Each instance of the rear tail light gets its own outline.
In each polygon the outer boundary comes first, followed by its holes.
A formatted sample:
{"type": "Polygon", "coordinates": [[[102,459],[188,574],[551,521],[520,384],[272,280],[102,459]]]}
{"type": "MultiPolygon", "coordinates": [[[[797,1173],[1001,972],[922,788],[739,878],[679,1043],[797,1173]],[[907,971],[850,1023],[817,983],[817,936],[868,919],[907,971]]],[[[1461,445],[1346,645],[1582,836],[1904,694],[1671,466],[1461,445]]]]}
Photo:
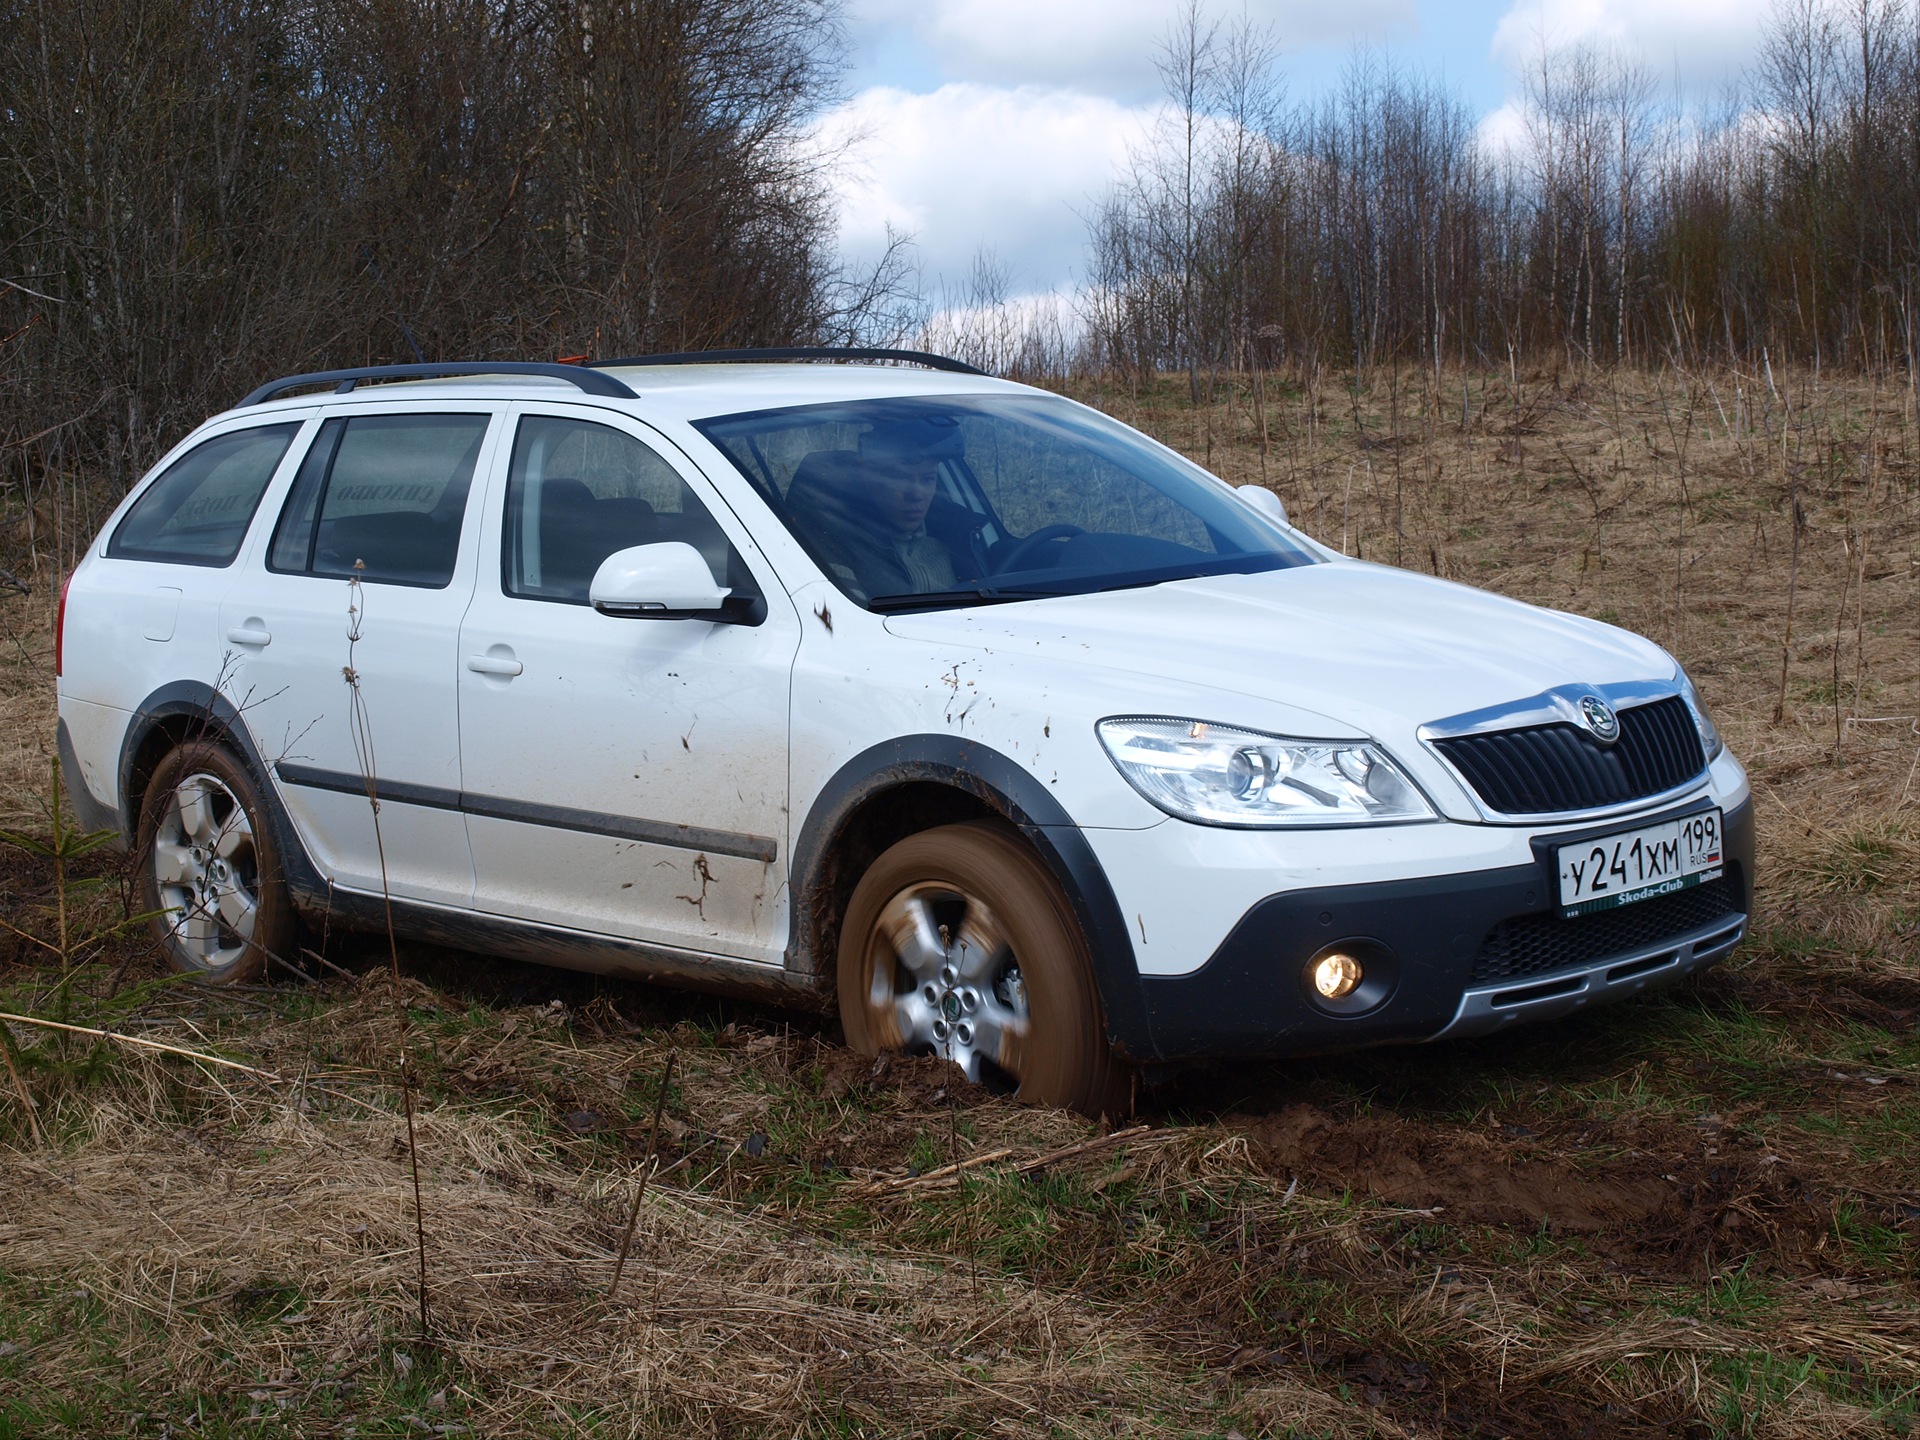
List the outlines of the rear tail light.
{"type": "Polygon", "coordinates": [[[64,629],[67,609],[68,592],[72,579],[71,571],[62,584],[56,624],[54,660],[56,679],[63,674],[64,629]]]}

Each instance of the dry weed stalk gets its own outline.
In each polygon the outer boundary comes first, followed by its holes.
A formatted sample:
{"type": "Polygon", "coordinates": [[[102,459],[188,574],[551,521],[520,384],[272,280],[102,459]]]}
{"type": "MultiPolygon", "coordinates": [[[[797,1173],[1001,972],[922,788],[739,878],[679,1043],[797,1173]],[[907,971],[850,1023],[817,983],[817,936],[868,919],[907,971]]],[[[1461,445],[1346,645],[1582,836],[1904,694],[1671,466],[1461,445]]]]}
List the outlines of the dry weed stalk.
{"type": "MultiPolygon", "coordinates": [[[[399,1080],[406,1125],[407,1146],[413,1195],[417,1265],[418,1318],[421,1343],[431,1345],[426,1239],[416,1126],[413,1077],[409,1047],[411,1021],[404,1000],[380,815],[376,761],[371,724],[354,659],[364,620],[364,595],[358,574],[348,580],[348,658],[342,672],[350,693],[350,727],[356,757],[362,776],[369,804],[379,866],[398,1045],[399,1080]]],[[[364,561],[355,560],[355,571],[364,569],[364,561]]]]}
{"type": "Polygon", "coordinates": [[[13,1088],[27,1122],[34,1146],[38,1148],[45,1146],[45,1138],[39,1123],[36,1102],[28,1089],[18,1068],[13,1037],[4,1024],[5,1017],[0,1015],[0,1058],[4,1058],[13,1088]]]}
{"type": "Polygon", "coordinates": [[[207,1052],[113,1031],[0,1011],[0,1023],[15,1023],[68,1033],[84,1035],[181,1057],[242,1072],[273,1083],[283,1083],[283,1076],[207,1052]]]}
{"type": "Polygon", "coordinates": [[[667,1100],[676,1058],[675,1052],[669,1052],[661,1077],[645,1155],[631,1208],[621,1240],[613,1275],[607,1291],[607,1299],[610,1303],[617,1294],[627,1261],[655,1157],[660,1126],[667,1100]]]}

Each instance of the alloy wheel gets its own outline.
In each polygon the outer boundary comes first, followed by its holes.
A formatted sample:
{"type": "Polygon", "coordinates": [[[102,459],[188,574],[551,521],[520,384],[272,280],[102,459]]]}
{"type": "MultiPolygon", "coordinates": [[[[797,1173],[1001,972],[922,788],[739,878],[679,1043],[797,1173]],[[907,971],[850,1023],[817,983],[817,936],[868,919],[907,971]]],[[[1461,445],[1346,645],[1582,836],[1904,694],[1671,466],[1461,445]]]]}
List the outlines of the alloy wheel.
{"type": "Polygon", "coordinates": [[[184,777],[170,793],[153,836],[151,862],[158,897],[172,938],[182,957],[203,969],[218,970],[238,961],[254,938],[259,912],[259,858],[253,829],[244,805],[223,780],[204,771],[184,777]]]}
{"type": "Polygon", "coordinates": [[[961,1067],[972,1082],[1019,1081],[1032,1021],[1024,980],[1005,931],[986,902],[940,886],[918,885],[902,890],[885,905],[872,932],[875,947],[869,1001],[873,1011],[891,1016],[903,1049],[940,1054],[961,1067]]]}

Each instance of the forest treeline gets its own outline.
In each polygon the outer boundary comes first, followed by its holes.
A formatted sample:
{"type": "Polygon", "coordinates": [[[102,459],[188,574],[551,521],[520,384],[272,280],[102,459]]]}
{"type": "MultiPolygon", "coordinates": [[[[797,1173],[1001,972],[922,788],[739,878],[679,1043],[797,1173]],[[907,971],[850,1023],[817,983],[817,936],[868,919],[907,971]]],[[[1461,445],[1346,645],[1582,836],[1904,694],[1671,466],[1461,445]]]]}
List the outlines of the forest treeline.
{"type": "Polygon", "coordinates": [[[626,353],[856,336],[886,304],[897,266],[857,278],[835,263],[829,191],[807,129],[838,83],[844,44],[836,0],[0,0],[0,481],[45,508],[61,498],[43,487],[79,469],[123,486],[184,430],[273,374],[349,363],[626,353]]]}
{"type": "Polygon", "coordinates": [[[1778,0],[1755,62],[1717,107],[1683,109],[1645,69],[1602,51],[1541,47],[1505,135],[1490,140],[1461,93],[1363,54],[1324,98],[1291,103],[1270,32],[1210,25],[1191,2],[1165,48],[1165,122],[1090,216],[1086,282],[1077,299],[1021,304],[990,260],[943,306],[916,294],[901,250],[856,273],[835,256],[829,166],[811,138],[845,68],[841,0],[0,0],[0,503],[36,548],[47,527],[84,530],[167,443],[268,375],[333,365],[426,359],[600,356],[733,345],[909,339],[1028,376],[1090,370],[1201,375],[1226,369],[1745,363],[1915,369],[1920,350],[1920,0],[1778,0]]]}
{"type": "MultiPolygon", "coordinates": [[[[1211,27],[1190,4],[1163,55],[1168,117],[1092,221],[1087,323],[1076,364],[1166,370],[1290,366],[1739,363],[1915,367],[1920,268],[1920,7],[1911,0],[1785,0],[1756,18],[1765,28],[1756,61],[1715,106],[1684,111],[1647,68],[1601,49],[1541,47],[1525,78],[1517,125],[1489,138],[1460,94],[1372,57],[1357,57],[1333,93],[1313,104],[1288,104],[1266,31],[1211,27]]],[[[1030,362],[1045,358],[1051,330],[1019,336],[1030,362]]]]}

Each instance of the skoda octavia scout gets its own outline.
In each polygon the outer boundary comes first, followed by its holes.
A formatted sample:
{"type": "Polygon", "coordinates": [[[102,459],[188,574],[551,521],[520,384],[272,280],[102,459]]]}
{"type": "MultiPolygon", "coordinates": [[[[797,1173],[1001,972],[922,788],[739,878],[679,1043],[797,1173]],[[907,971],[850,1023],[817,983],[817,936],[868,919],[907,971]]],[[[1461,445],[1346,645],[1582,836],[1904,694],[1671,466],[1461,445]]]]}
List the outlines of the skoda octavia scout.
{"type": "Polygon", "coordinates": [[[76,811],[132,847],[155,934],[175,965],[218,982],[252,976],[311,923],[399,928],[471,950],[836,1010],[854,1048],[932,1052],[1021,1097],[1097,1111],[1122,1103],[1135,1066],[1205,1057],[1272,1056],[1481,1034],[1670,983],[1728,954],[1748,923],[1754,842],[1747,781],[1679,665],[1656,645],[1612,626],[1336,554],[1290,525],[1276,496],[1233,488],[1137,432],[1073,401],[907,352],[764,352],[560,365],[398,366],[297,376],[266,385],[186,438],[128,495],[70,578],[61,621],[60,746],[76,811]]]}

